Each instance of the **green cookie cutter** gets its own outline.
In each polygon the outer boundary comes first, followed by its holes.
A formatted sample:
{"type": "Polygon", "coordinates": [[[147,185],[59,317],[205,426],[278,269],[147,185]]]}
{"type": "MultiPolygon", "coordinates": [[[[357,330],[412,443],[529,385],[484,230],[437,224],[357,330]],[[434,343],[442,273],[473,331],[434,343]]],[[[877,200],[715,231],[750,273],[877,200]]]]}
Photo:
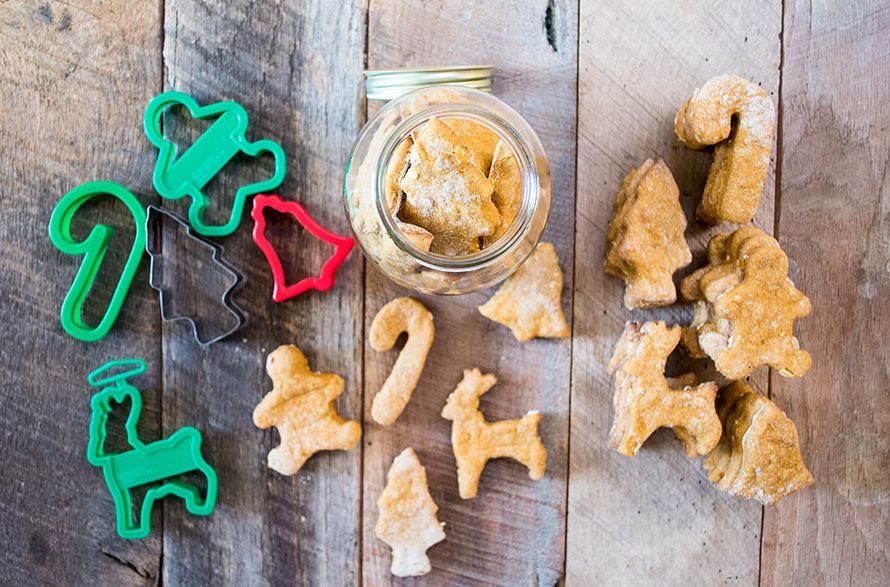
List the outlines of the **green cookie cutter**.
{"type": "Polygon", "coordinates": [[[78,340],[90,342],[98,340],[106,335],[116,320],[145,250],[146,236],[146,215],[143,207],[132,193],[117,183],[106,181],[96,181],[76,187],[63,197],[53,211],[49,225],[49,234],[52,242],[61,252],[72,255],[85,255],[82,264],[63,302],[60,315],[62,326],[67,333],[78,340]],[[103,195],[111,195],[126,205],[133,217],[135,228],[135,239],[120,278],[103,317],[97,326],[91,327],[82,321],[82,309],[106,253],[114,230],[107,225],[97,224],[86,239],[80,242],[74,240],[71,235],[71,221],[82,205],[92,198],[103,195]]]}
{"type": "Polygon", "coordinates": [[[285,175],[285,155],[279,143],[266,139],[251,143],[244,138],[248,123],[248,116],[243,107],[232,101],[220,102],[201,107],[193,98],[181,92],[170,91],[159,95],[150,101],[144,116],[144,128],[149,141],[160,150],[153,177],[154,188],[163,198],[173,200],[188,196],[193,200],[188,211],[188,218],[193,230],[204,236],[220,237],[234,233],[241,220],[247,197],[279,187],[285,175]],[[229,220],[223,225],[210,226],[204,223],[203,217],[208,204],[208,198],[202,190],[213,177],[239,152],[252,157],[257,157],[264,152],[272,153],[275,163],[275,171],[270,179],[240,187],[236,192],[229,220]],[[161,131],[161,118],[166,109],[177,104],[185,106],[194,119],[217,119],[180,157],[176,145],[164,137],[161,131]]]}
{"type": "Polygon", "coordinates": [[[140,539],[149,535],[152,509],[155,501],[171,494],[183,499],[187,510],[192,514],[206,516],[212,513],[216,502],[218,485],[217,475],[201,454],[201,433],[193,427],[183,427],[167,438],[146,445],[139,440],[136,427],[142,407],[141,393],[126,380],[143,373],[147,367],[141,358],[113,360],[89,374],[88,383],[95,388],[110,384],[93,396],[91,402],[92,411],[87,458],[90,464],[103,468],[104,476],[116,508],[116,522],[118,534],[125,539],[140,539]],[[120,403],[127,399],[131,402],[130,413],[125,424],[128,442],[134,450],[109,455],[105,452],[106,424],[112,401],[120,403]],[[144,497],[138,521],[134,522],[131,489],[161,481],[165,482],[149,489],[144,497]],[[181,480],[163,481],[169,478],[191,472],[203,473],[207,482],[206,496],[202,501],[200,488],[181,480]],[[127,367],[131,369],[103,378],[99,376],[117,367],[127,367]]]}

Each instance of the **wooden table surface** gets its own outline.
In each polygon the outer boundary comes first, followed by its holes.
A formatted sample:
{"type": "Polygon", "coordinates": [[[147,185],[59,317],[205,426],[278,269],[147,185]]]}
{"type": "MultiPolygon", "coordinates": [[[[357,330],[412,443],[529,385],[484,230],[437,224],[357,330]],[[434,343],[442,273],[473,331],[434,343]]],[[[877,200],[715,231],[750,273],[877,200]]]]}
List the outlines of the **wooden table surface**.
{"type": "MultiPolygon", "coordinates": [[[[0,317],[8,329],[0,348],[0,584],[377,585],[390,583],[388,548],[373,535],[377,501],[392,457],[412,445],[423,462],[449,538],[430,550],[433,573],[409,584],[586,585],[887,585],[890,578],[890,124],[890,6],[882,0],[550,1],[260,0],[0,0],[0,317]],[[375,353],[365,341],[370,319],[385,302],[403,293],[354,253],[339,273],[336,288],[275,305],[268,265],[250,239],[249,220],[222,243],[249,281],[235,298],[250,311],[246,329],[203,351],[182,323],[162,323],[144,261],[114,330],[99,343],[79,343],[61,331],[57,311],[80,261],[57,251],[47,237],[48,219],[61,194],[88,180],[111,179],[131,189],[144,204],[160,202],[150,183],[156,155],[142,131],[142,114],[149,99],[163,90],[183,90],[203,103],[234,98],[250,111],[252,137],[277,139],[288,154],[288,172],[279,194],[300,201],[325,225],[348,234],[340,193],[346,154],[367,116],[363,69],[452,64],[492,64],[495,93],[525,116],[543,140],[553,171],[553,207],[545,238],[555,244],[566,279],[562,303],[573,332],[571,339],[517,343],[508,330],[486,320],[475,309],[490,293],[422,299],[435,315],[436,339],[417,392],[399,422],[387,429],[370,421],[370,403],[398,353],[375,353]],[[616,190],[625,172],[648,157],[663,157],[676,176],[687,212],[695,208],[712,157],[680,147],[671,125],[678,106],[703,80],[726,72],[749,77],[767,89],[779,108],[777,144],[755,225],[776,235],[792,260],[790,277],[812,300],[813,312],[795,325],[803,347],[813,354],[813,368],[797,381],[760,368],[750,379],[794,419],[815,484],[768,509],[717,491],[669,432],[659,431],[633,459],[608,449],[612,390],[606,363],[626,319],[689,320],[689,308],[630,313],[621,304],[623,284],[602,272],[606,231],[616,190]],[[139,434],[151,441],[190,423],[203,431],[205,455],[220,475],[219,503],[209,519],[188,515],[179,499],[157,506],[150,537],[132,542],[116,537],[112,504],[99,472],[85,461],[90,392],[85,376],[110,358],[145,357],[150,369],[135,382],[146,400],[139,434]],[[363,440],[356,450],[318,454],[294,477],[280,476],[264,464],[278,434],[253,427],[251,410],[271,385],[264,372],[265,354],[284,342],[300,345],[316,370],[339,373],[347,380],[339,411],[363,422],[363,440]],[[519,464],[499,460],[486,468],[476,500],[459,500],[448,423],[438,413],[465,367],[497,373],[500,382],[481,404],[489,418],[510,418],[538,408],[549,459],[546,478],[533,483],[519,464]]],[[[287,220],[272,218],[274,240],[292,273],[317,268],[325,252],[305,238],[290,238],[287,220]]],[[[131,244],[116,238],[92,302],[101,309],[131,244]]],[[[231,187],[262,171],[249,163],[226,169],[211,216],[221,219],[231,187]]],[[[92,207],[78,231],[100,221],[132,231],[125,210],[105,200],[92,207]]],[[[730,229],[692,224],[687,235],[699,266],[708,236],[730,229]]],[[[179,295],[199,294],[198,280],[182,274],[179,295]]],[[[185,143],[200,130],[183,125],[179,137],[185,143]]]]}

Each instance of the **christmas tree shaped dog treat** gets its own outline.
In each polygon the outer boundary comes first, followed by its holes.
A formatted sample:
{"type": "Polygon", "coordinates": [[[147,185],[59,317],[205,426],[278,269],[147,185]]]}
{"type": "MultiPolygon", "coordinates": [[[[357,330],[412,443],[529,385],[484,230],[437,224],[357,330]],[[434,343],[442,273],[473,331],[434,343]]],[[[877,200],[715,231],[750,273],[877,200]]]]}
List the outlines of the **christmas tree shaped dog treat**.
{"type": "Polygon", "coordinates": [[[526,341],[536,337],[562,338],[569,335],[569,328],[561,309],[560,300],[563,283],[563,277],[555,250],[551,243],[540,243],[527,261],[503,284],[492,298],[478,308],[482,315],[511,329],[517,340],[526,341]]]}
{"type": "Polygon", "coordinates": [[[667,305],[676,301],[676,292],[672,277],[674,272],[690,263],[693,258],[684,237],[686,221],[679,199],[679,190],[670,171],[662,160],[655,161],[648,159],[638,168],[633,169],[627,174],[617,195],[607,237],[609,244],[605,265],[606,272],[622,278],[627,283],[623,302],[628,309],[633,309],[667,305]]]}
{"type": "Polygon", "coordinates": [[[721,390],[717,402],[717,409],[724,426],[723,434],[718,445],[703,462],[710,480],[723,490],[737,496],[755,499],[766,505],[774,504],[786,495],[810,485],[814,479],[803,463],[796,429],[792,421],[775,404],[742,381],[736,381],[721,390]]]}
{"type": "Polygon", "coordinates": [[[662,426],[672,428],[690,456],[705,455],[714,448],[721,436],[721,424],[715,409],[716,383],[709,382],[693,386],[697,382],[695,377],[687,374],[673,380],[684,385],[681,389],[671,389],[663,372],[667,358],[677,345],[681,334],[681,326],[668,328],[664,322],[628,322],[615,350],[609,365],[609,371],[614,374],[614,421],[610,435],[610,446],[626,456],[633,456],[654,431],[662,426]]]}
{"type": "Polygon", "coordinates": [[[492,199],[493,186],[484,173],[477,167],[469,150],[458,143],[458,139],[446,124],[433,117],[417,132],[408,158],[409,166],[399,184],[406,196],[398,212],[400,220],[424,229],[434,236],[430,251],[451,256],[470,254],[479,250],[479,239],[493,234],[500,222],[500,215],[492,199]]]}
{"type": "Polygon", "coordinates": [[[714,360],[717,370],[729,379],[742,379],[758,366],[769,365],[786,377],[800,377],[810,368],[811,356],[801,349],[792,333],[794,320],[807,315],[811,308],[809,299],[796,288],[787,275],[789,264],[788,259],[776,240],[754,227],[746,226],[731,233],[714,236],[708,244],[708,265],[685,278],[679,288],[685,300],[697,302],[696,317],[692,325],[696,330],[699,348],[714,360]]]}
{"type": "Polygon", "coordinates": [[[401,577],[425,575],[432,569],[426,552],[428,548],[445,539],[444,524],[440,523],[437,516],[438,509],[429,492],[425,470],[412,448],[407,448],[394,459],[387,476],[387,484],[377,501],[379,517],[375,527],[375,534],[392,548],[391,574],[401,577]]]}
{"type": "Polygon", "coordinates": [[[546,466],[546,451],[538,434],[540,413],[532,410],[520,419],[494,422],[487,422],[479,409],[479,398],[496,384],[497,380],[493,374],[483,375],[478,369],[464,370],[464,377],[448,398],[441,417],[452,421],[452,445],[458,468],[459,491],[461,498],[468,499],[476,496],[480,476],[488,460],[507,457],[517,460],[528,468],[530,478],[537,480],[543,477],[546,466]]]}
{"type": "Polygon", "coordinates": [[[254,410],[253,417],[255,425],[260,428],[277,427],[282,443],[268,453],[268,466],[284,475],[294,475],[314,453],[323,450],[348,450],[355,447],[359,440],[361,432],[358,422],[345,420],[337,413],[334,402],[344,391],[344,380],[336,374],[314,372],[310,370],[306,357],[295,345],[282,345],[267,357],[266,370],[273,383],[273,388],[254,410]]]}

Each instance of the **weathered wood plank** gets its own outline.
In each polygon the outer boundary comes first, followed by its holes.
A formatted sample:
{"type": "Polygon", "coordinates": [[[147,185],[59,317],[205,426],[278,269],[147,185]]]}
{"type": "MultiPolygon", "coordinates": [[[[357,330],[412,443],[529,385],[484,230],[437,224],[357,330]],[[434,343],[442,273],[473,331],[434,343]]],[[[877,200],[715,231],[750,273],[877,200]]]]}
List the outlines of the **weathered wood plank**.
{"type": "MultiPolygon", "coordinates": [[[[326,293],[312,292],[278,305],[271,301],[272,278],[267,263],[250,238],[251,223],[248,216],[235,235],[222,239],[232,262],[245,270],[248,285],[235,297],[250,310],[249,326],[230,339],[201,352],[184,326],[164,327],[164,427],[169,430],[192,422],[202,425],[209,460],[216,466],[220,479],[219,505],[210,520],[195,519],[176,507],[166,510],[164,579],[167,584],[269,584],[356,585],[359,574],[358,532],[360,511],[361,450],[318,454],[294,477],[284,477],[266,467],[266,452],[279,441],[277,433],[255,429],[251,416],[254,407],[272,386],[264,371],[265,356],[280,344],[294,343],[304,350],[315,370],[340,373],[347,383],[337,407],[346,417],[361,417],[362,264],[356,255],[341,268],[335,288],[326,293]]],[[[288,175],[278,194],[302,202],[318,221],[343,235],[349,232],[340,197],[341,171],[347,151],[359,129],[365,14],[362,2],[241,2],[170,0],[166,3],[165,87],[190,92],[202,103],[230,98],[242,103],[250,113],[249,139],[271,138],[281,143],[287,155],[288,175]]],[[[270,214],[268,231],[288,270],[304,275],[317,271],[328,252],[301,233],[294,237],[295,222],[270,214]]],[[[256,164],[233,165],[219,183],[230,188],[257,176],[256,164]]],[[[224,217],[222,205],[213,212],[215,221],[224,217]]],[[[167,118],[169,130],[174,131],[175,120],[167,118]]],[[[265,162],[258,164],[268,174],[270,166],[265,162]]]]}
{"type": "MultiPolygon", "coordinates": [[[[424,584],[554,585],[563,572],[570,340],[517,343],[507,329],[486,320],[475,309],[491,292],[452,298],[421,298],[435,316],[436,339],[419,386],[405,412],[394,425],[384,428],[370,421],[370,403],[395,361],[397,352],[383,354],[365,348],[365,443],[363,515],[363,576],[369,586],[391,582],[389,548],[373,535],[377,514],[376,502],[392,459],[407,446],[413,446],[426,468],[431,492],[440,509],[440,519],[446,523],[447,540],[429,550],[433,572],[424,578],[424,584]],[[498,385],[482,399],[482,409],[490,419],[516,418],[531,408],[543,411],[541,434],[549,453],[546,479],[534,483],[518,463],[494,460],[485,468],[478,497],[464,502],[458,496],[455,463],[450,444],[450,423],[439,416],[446,398],[460,379],[464,368],[476,367],[498,375],[498,385]]],[[[449,64],[490,64],[495,67],[494,92],[524,115],[543,140],[553,174],[554,203],[545,239],[555,243],[566,278],[563,305],[570,320],[573,254],[575,100],[577,31],[576,6],[568,2],[549,2],[541,0],[518,7],[512,2],[500,1],[458,6],[452,3],[423,4],[376,0],[370,6],[368,59],[370,68],[426,66],[449,64]]],[[[368,270],[366,290],[366,327],[379,309],[394,296],[411,294],[394,287],[373,270],[368,270]]]]}
{"type": "MultiPolygon", "coordinates": [[[[0,583],[7,585],[48,584],[152,585],[159,577],[161,539],[159,510],[154,517],[155,532],[143,541],[125,541],[116,536],[114,507],[100,471],[86,462],[91,389],[85,380],[88,373],[111,359],[141,355],[149,365],[149,372],[133,382],[142,390],[145,403],[139,431],[147,441],[157,438],[159,423],[158,320],[156,294],[147,287],[147,263],[139,270],[118,321],[105,340],[85,344],[66,335],[59,322],[59,308],[82,260],[58,252],[48,238],[47,227],[53,207],[66,191],[89,180],[108,179],[120,182],[147,203],[151,202],[150,179],[152,159],[140,125],[142,109],[160,83],[158,2],[12,2],[0,5],[0,174],[4,179],[0,231],[0,320],[6,327],[0,351],[0,426],[0,465],[5,475],[0,487],[0,583]]],[[[84,209],[74,220],[75,235],[86,235],[98,221],[117,228],[88,306],[86,321],[100,317],[132,245],[133,224],[128,210],[106,199],[84,209]]]]}
{"type": "MultiPolygon", "coordinates": [[[[698,86],[716,74],[735,73],[757,81],[775,97],[779,77],[781,8],[780,2],[655,3],[597,2],[581,1],[578,149],[578,198],[576,226],[576,277],[573,361],[567,584],[642,584],[656,577],[664,584],[706,584],[729,579],[747,584],[757,582],[761,509],[756,503],[735,500],[711,487],[698,461],[688,459],[671,432],[657,432],[634,459],[623,456],[608,448],[608,435],[613,419],[611,378],[606,367],[626,319],[664,319],[677,324],[691,318],[688,309],[680,307],[644,312],[627,312],[622,305],[623,281],[604,274],[605,236],[616,192],[625,173],[648,157],[662,157],[675,175],[689,219],[700,197],[711,161],[710,154],[686,150],[674,136],[673,119],[681,103],[698,86]]],[[[712,229],[693,222],[686,234],[696,259],[684,274],[702,262],[705,242],[713,234],[730,230],[728,224],[712,229]]],[[[774,175],[771,169],[755,224],[772,232],[774,175]]],[[[761,369],[752,376],[762,391],[767,391],[767,369],[761,369]]],[[[674,370],[690,366],[679,356],[674,370]]]]}
{"type": "Polygon", "coordinates": [[[815,485],[765,510],[762,581],[766,585],[880,585],[890,579],[890,447],[886,438],[890,417],[890,352],[886,343],[890,330],[887,306],[890,284],[890,135],[886,112],[890,99],[890,8],[880,1],[843,4],[788,2],[784,10],[783,131],[779,239],[792,261],[792,278],[812,300],[813,312],[795,326],[802,345],[813,354],[813,368],[800,380],[772,377],[773,398],[797,424],[805,460],[815,478],[815,485]]]}

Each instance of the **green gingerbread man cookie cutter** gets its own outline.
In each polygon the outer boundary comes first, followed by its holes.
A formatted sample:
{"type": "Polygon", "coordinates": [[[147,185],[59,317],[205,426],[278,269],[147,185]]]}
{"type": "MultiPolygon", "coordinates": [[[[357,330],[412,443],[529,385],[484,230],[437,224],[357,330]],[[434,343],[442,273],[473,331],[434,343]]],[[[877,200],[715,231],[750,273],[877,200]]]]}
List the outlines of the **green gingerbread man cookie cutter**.
{"type": "Polygon", "coordinates": [[[146,238],[146,214],[143,207],[132,193],[117,183],[106,181],[96,181],[76,187],[62,198],[53,211],[49,225],[49,236],[54,245],[64,253],[72,255],[85,255],[82,264],[63,302],[60,317],[64,330],[76,339],[89,342],[98,340],[106,335],[116,320],[145,250],[146,238]],[[107,225],[97,224],[83,241],[78,242],[71,236],[71,221],[81,206],[91,198],[108,195],[118,199],[129,209],[135,223],[135,237],[127,260],[104,315],[97,326],[91,327],[82,320],[82,309],[106,253],[114,231],[107,225]]]}
{"type": "Polygon", "coordinates": [[[171,91],[159,95],[150,101],[144,116],[144,128],[149,141],[160,150],[153,177],[154,188],[163,198],[173,200],[188,196],[192,199],[188,212],[189,223],[196,232],[204,236],[219,237],[232,234],[240,223],[247,197],[263,192],[272,190],[280,185],[285,175],[285,155],[280,145],[272,140],[246,141],[245,134],[248,124],[248,116],[243,107],[230,100],[202,106],[185,93],[171,91]],[[252,157],[256,157],[265,152],[271,153],[274,158],[275,171],[271,179],[241,186],[236,192],[229,219],[224,225],[207,225],[204,220],[204,213],[208,205],[208,198],[203,189],[220,170],[239,153],[252,157]],[[215,119],[211,125],[186,151],[179,155],[176,145],[164,137],[161,131],[161,119],[165,110],[175,105],[183,105],[194,119],[215,119]]]}
{"type": "Polygon", "coordinates": [[[196,515],[206,516],[212,513],[216,502],[218,485],[217,474],[204,459],[201,452],[202,436],[194,427],[183,427],[167,438],[146,444],[139,440],[136,428],[142,405],[141,393],[126,380],[143,373],[147,367],[141,358],[113,360],[89,374],[88,381],[95,389],[107,385],[93,396],[91,402],[92,413],[87,454],[88,463],[103,469],[105,480],[115,505],[117,532],[124,539],[140,539],[149,535],[151,528],[151,513],[155,501],[171,495],[183,498],[187,511],[196,515]],[[131,402],[129,415],[125,424],[127,439],[133,450],[112,454],[105,453],[107,418],[112,409],[111,402],[121,403],[127,399],[131,402]],[[207,482],[206,496],[202,500],[200,488],[181,480],[169,480],[175,476],[195,472],[203,474],[207,482]],[[159,483],[146,491],[137,521],[133,521],[133,502],[131,490],[140,486],[159,483]],[[130,368],[125,371],[102,377],[107,372],[118,367],[130,368]]]}

